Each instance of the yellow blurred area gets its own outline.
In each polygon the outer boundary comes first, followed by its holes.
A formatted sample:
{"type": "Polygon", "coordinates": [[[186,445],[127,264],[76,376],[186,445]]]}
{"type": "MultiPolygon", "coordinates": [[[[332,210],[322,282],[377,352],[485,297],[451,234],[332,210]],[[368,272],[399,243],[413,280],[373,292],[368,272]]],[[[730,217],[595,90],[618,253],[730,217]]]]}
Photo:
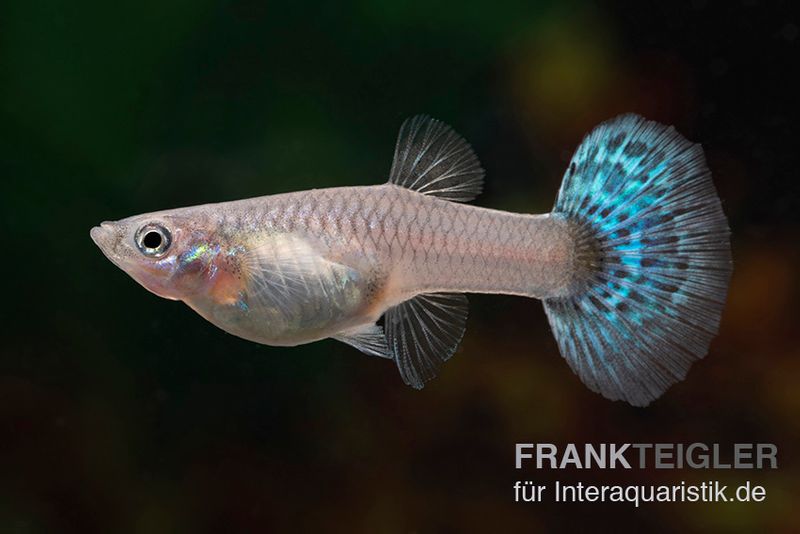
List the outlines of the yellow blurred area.
{"type": "Polygon", "coordinates": [[[581,12],[556,11],[543,21],[513,49],[508,58],[509,90],[518,106],[523,121],[559,141],[590,124],[594,124],[607,117],[607,111],[625,88],[625,73],[606,23],[595,10],[586,9],[581,12]]]}

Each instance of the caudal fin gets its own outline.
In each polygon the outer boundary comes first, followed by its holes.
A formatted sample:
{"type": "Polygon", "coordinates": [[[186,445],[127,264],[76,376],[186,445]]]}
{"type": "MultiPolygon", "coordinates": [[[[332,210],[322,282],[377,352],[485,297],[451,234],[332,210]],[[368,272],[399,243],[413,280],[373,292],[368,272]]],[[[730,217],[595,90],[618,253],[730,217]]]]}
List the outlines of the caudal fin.
{"type": "Polygon", "coordinates": [[[728,226],[700,146],[689,142],[673,129],[629,113],[601,124],[586,137],[576,151],[567,170],[553,211],[572,220],[578,229],[585,273],[572,296],[544,300],[545,309],[563,357],[589,388],[612,400],[621,399],[638,406],[648,405],[674,383],[683,379],[693,362],[703,357],[718,329],[732,269],[728,226]]]}

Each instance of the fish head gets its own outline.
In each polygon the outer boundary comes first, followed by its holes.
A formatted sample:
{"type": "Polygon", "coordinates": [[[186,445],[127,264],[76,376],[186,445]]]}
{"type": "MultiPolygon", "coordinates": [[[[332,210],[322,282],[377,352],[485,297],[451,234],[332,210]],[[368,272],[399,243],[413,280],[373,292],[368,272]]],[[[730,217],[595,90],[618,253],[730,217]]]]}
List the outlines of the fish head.
{"type": "Polygon", "coordinates": [[[214,278],[216,261],[220,247],[202,222],[190,217],[165,214],[144,214],[116,221],[107,221],[91,229],[90,236],[108,259],[148,290],[161,297],[173,300],[184,300],[199,291],[214,278]]]}

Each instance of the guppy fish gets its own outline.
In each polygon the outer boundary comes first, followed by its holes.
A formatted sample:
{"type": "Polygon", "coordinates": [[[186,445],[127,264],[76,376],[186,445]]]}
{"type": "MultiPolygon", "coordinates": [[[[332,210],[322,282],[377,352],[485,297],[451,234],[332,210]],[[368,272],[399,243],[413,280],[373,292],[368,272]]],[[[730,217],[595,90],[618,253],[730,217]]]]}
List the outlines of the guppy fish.
{"type": "Polygon", "coordinates": [[[467,316],[467,293],[511,294],[541,299],[562,355],[590,390],[643,407],[685,376],[692,363],[704,356],[718,327],[732,269],[728,226],[699,145],[690,143],[673,129],[628,113],[602,124],[585,137],[570,161],[552,212],[544,215],[517,214],[461,204],[481,193],[484,171],[469,144],[445,124],[422,115],[407,120],[401,126],[388,183],[372,186],[321,189],[149,213],[99,225],[91,230],[92,239],[112,262],[157,296],[182,301],[213,324],[234,335],[263,344],[293,346],[327,338],[340,340],[367,354],[394,360],[405,383],[420,389],[454,353],[464,333],[467,316]]]}

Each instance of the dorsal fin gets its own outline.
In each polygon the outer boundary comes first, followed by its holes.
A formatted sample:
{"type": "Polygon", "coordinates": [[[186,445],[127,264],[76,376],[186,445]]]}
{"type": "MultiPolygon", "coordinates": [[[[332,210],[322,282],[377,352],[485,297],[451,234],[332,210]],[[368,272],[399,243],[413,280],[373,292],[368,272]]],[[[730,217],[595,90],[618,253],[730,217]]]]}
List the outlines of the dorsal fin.
{"type": "Polygon", "coordinates": [[[404,382],[417,389],[421,389],[427,381],[435,377],[439,366],[452,356],[464,334],[468,308],[466,296],[459,294],[448,294],[441,293],[419,295],[388,310],[385,315],[384,327],[389,349],[392,353],[404,382]]]}
{"type": "Polygon", "coordinates": [[[484,171],[477,157],[469,144],[458,134],[444,123],[424,115],[418,115],[404,121],[400,129],[390,175],[389,182],[425,194],[432,195],[453,201],[465,202],[473,199],[482,191],[484,171]]]}

